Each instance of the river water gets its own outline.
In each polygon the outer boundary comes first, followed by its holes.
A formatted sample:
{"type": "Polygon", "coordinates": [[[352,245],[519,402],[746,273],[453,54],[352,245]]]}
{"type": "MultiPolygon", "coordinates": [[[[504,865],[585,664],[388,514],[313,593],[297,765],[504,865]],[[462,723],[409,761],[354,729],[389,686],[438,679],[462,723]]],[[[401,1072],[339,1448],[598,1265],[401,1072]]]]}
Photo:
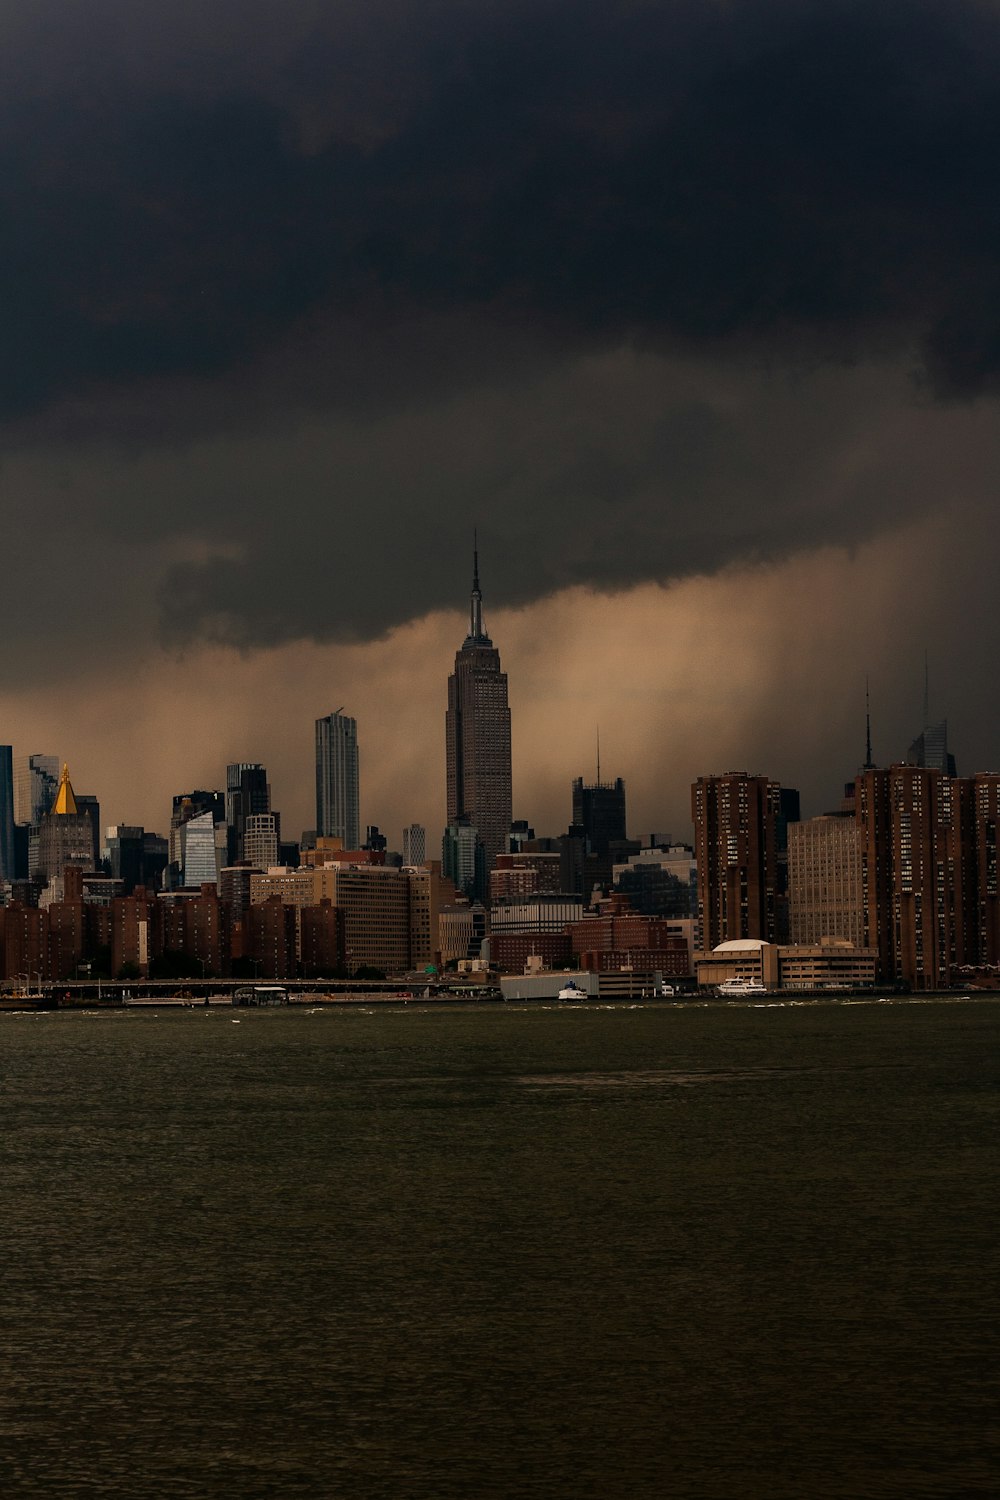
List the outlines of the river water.
{"type": "Polygon", "coordinates": [[[675,1500],[968,1497],[1000,1493],[1000,1005],[998,1001],[818,1005],[366,1007],[268,1012],[201,1010],[0,1016],[0,1494],[21,1497],[343,1497],[347,1500],[473,1497],[671,1497],[675,1500]]]}

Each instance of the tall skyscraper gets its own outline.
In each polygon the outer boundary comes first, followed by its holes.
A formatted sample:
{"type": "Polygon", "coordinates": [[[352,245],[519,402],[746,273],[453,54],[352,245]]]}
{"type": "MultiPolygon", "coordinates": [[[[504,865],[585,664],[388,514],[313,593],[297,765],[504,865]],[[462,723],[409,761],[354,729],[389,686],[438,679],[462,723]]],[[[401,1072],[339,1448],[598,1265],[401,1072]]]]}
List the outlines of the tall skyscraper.
{"type": "Polygon", "coordinates": [[[316,721],[316,801],[317,835],[321,837],[340,837],[346,849],[358,849],[360,845],[359,798],[359,758],[356,720],[338,710],[316,721]]]}
{"type": "Polygon", "coordinates": [[[923,728],[909,748],[906,759],[907,764],[928,769],[937,769],[947,776],[954,778],[957,774],[955,757],[948,750],[947,718],[931,723],[928,658],[925,652],[923,728]]]}
{"type": "Polygon", "coordinates": [[[15,878],[14,805],[14,784],[12,746],[0,746],[0,880],[11,880],[15,878]]]}
{"type": "MultiPolygon", "coordinates": [[[[189,793],[177,795],[172,800],[172,812],[169,837],[169,885],[197,885],[216,878],[216,874],[211,873],[211,867],[218,862],[214,854],[211,861],[200,852],[192,859],[195,850],[210,840],[213,849],[224,848],[227,835],[225,820],[225,795],[220,791],[195,790],[189,793]],[[187,824],[207,814],[213,830],[206,834],[207,825],[203,822],[191,833],[191,845],[189,853],[187,824]]],[[[226,862],[223,857],[219,869],[226,862]]]]}
{"type": "Polygon", "coordinates": [[[211,809],[193,816],[182,824],[180,830],[181,858],[181,884],[187,888],[197,888],[206,883],[217,883],[222,866],[222,852],[216,832],[218,825],[214,822],[211,809]]]}
{"type": "Polygon", "coordinates": [[[93,819],[90,811],[79,806],[70,781],[68,768],[64,765],[56,799],[50,811],[43,816],[39,825],[36,874],[43,881],[53,877],[60,878],[66,865],[77,865],[88,872],[95,868],[93,819]]]}
{"type": "Polygon", "coordinates": [[[589,852],[604,857],[609,855],[611,843],[622,843],[627,839],[625,784],[620,776],[614,782],[604,783],[599,780],[593,784],[585,784],[581,776],[572,782],[572,825],[582,828],[589,852]]]}
{"type": "Polygon", "coordinates": [[[229,859],[234,862],[246,857],[244,847],[247,820],[252,816],[271,813],[271,794],[265,767],[258,763],[234,763],[227,766],[226,819],[229,829],[229,859]]]}
{"type": "Polygon", "coordinates": [[[44,814],[50,810],[55,800],[59,786],[60,768],[58,756],[35,753],[17,758],[15,765],[15,821],[20,824],[37,825],[44,814]]]}
{"type": "Polygon", "coordinates": [[[725,941],[751,938],[774,942],[777,934],[777,822],[780,815],[780,786],[775,782],[742,771],[700,778],[692,787],[692,806],[698,874],[698,902],[702,949],[710,949],[725,941]]]}
{"type": "Polygon", "coordinates": [[[884,770],[863,770],[856,779],[856,813],[860,845],[865,946],[878,949],[880,978],[904,983],[918,990],[945,988],[952,982],[952,971],[975,958],[977,946],[977,807],[973,804],[976,793],[989,811],[989,788],[942,774],[937,768],[896,765],[884,770]]]}
{"type": "Polygon", "coordinates": [[[447,822],[452,827],[463,821],[477,830],[489,868],[499,854],[507,852],[512,816],[511,735],[507,677],[501,670],[499,653],[484,630],[478,568],[478,553],[475,549],[469,633],[456,655],[454,673],[449,677],[446,722],[447,786],[447,822]]]}

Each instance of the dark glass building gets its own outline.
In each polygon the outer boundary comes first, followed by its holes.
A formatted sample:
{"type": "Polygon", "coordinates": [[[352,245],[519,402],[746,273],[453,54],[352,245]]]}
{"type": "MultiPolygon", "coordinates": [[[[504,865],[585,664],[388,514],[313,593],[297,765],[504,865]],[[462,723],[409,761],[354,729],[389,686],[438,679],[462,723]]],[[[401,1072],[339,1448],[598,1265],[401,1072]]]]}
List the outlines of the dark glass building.
{"type": "Polygon", "coordinates": [[[625,784],[621,777],[610,783],[586,784],[580,776],[572,782],[572,824],[581,829],[588,846],[588,852],[607,858],[613,843],[621,844],[627,839],[626,824],[625,784]]]}
{"type": "Polygon", "coordinates": [[[247,819],[252,816],[271,812],[271,794],[265,767],[258,763],[234,763],[227,766],[226,819],[229,830],[229,856],[231,864],[244,858],[244,845],[247,819]]]}

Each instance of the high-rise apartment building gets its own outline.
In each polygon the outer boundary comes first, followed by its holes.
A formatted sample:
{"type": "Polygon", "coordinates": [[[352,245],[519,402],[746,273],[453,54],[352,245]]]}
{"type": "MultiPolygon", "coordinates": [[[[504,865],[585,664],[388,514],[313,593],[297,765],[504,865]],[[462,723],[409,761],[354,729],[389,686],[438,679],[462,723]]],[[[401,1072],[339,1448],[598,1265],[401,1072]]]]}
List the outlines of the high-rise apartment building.
{"type": "Polygon", "coordinates": [[[777,883],[777,821],[780,815],[780,786],[766,777],[732,772],[721,775],[701,777],[692,787],[692,815],[695,827],[695,850],[698,872],[698,910],[702,950],[712,949],[722,942],[737,939],[759,939],[773,943],[776,937],[777,883]]]}
{"type": "Polygon", "coordinates": [[[864,920],[859,829],[855,819],[850,815],[828,814],[792,824],[788,827],[788,870],[791,943],[816,947],[825,938],[844,939],[859,948],[864,947],[864,920]]]}
{"type": "Polygon", "coordinates": [[[359,756],[356,720],[339,710],[316,720],[316,834],[321,837],[339,837],[347,849],[358,849],[360,844],[359,791],[359,756]]]}
{"type": "Polygon", "coordinates": [[[1000,873],[998,869],[998,831],[1000,827],[1000,773],[981,773],[972,778],[972,810],[977,867],[977,899],[975,917],[977,933],[977,957],[979,962],[993,966],[1000,966],[1000,873]]]}
{"type": "Polygon", "coordinates": [[[865,946],[878,949],[880,977],[923,990],[949,986],[954,969],[975,960],[977,941],[977,870],[975,782],[951,778],[936,768],[896,765],[884,770],[866,769],[857,776],[855,802],[860,844],[865,946]]]}
{"type": "Polygon", "coordinates": [[[477,553],[475,551],[469,633],[456,655],[454,671],[449,678],[446,724],[447,822],[452,827],[464,821],[476,830],[483,847],[488,869],[499,854],[507,851],[512,817],[511,731],[507,676],[501,670],[499,653],[484,630],[477,553]]]}

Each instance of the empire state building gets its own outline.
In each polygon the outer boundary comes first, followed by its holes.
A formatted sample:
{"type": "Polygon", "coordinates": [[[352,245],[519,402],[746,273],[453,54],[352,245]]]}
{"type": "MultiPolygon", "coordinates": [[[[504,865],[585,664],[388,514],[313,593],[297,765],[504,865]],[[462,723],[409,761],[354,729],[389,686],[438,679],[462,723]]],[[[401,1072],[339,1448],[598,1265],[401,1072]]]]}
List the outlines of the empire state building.
{"type": "Polygon", "coordinates": [[[512,813],[511,732],[506,674],[501,671],[499,654],[483,627],[477,549],[475,550],[469,633],[456,655],[454,673],[449,677],[446,722],[447,760],[447,813],[449,824],[463,818],[477,829],[489,865],[508,848],[512,813]]]}

